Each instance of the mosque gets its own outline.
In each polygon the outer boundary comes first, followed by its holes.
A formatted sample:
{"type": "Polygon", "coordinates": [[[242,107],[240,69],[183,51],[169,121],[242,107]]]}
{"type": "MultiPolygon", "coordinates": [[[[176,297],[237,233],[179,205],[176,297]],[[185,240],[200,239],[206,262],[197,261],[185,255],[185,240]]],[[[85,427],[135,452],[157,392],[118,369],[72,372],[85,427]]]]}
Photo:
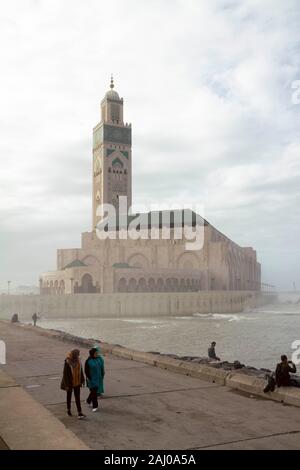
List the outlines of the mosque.
{"type": "Polygon", "coordinates": [[[257,260],[256,251],[250,247],[241,247],[223,234],[200,216],[191,210],[150,212],[146,214],[129,214],[116,219],[116,223],[111,226],[99,211],[99,206],[109,204],[118,211],[121,206],[120,201],[125,200],[130,208],[132,203],[132,125],[124,122],[123,110],[124,102],[115,89],[112,78],[109,91],[105,95],[101,103],[101,121],[93,128],[93,166],[92,177],[93,181],[92,198],[93,222],[91,231],[82,234],[81,248],[59,249],[57,253],[57,270],[43,273],[40,277],[40,294],[47,295],[129,292],[183,292],[216,291],[261,291],[261,267],[257,260]],[[203,236],[202,245],[197,249],[188,244],[185,236],[179,238],[177,234],[178,228],[182,228],[185,215],[191,229],[200,229],[203,236]],[[139,237],[121,236],[127,230],[141,233],[139,237]],[[104,226],[107,237],[99,237],[99,226],[104,226]],[[169,237],[162,235],[167,228],[169,237]],[[149,236],[155,232],[157,236],[149,236]]]}

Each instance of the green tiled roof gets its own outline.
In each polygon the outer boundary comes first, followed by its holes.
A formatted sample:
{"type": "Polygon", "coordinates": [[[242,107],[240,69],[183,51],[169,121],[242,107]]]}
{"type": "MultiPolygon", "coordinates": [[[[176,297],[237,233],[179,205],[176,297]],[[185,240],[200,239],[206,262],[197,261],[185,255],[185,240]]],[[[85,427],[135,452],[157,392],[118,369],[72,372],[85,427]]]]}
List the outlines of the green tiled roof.
{"type": "Polygon", "coordinates": [[[117,213],[115,224],[111,221],[113,228],[115,225],[115,230],[127,229],[131,222],[132,222],[138,217],[142,217],[142,223],[138,225],[137,229],[143,229],[147,228],[156,227],[160,229],[164,227],[168,227],[172,228],[180,226],[183,226],[183,220],[187,226],[188,225],[195,227],[196,225],[205,226],[209,225],[208,222],[199,215],[189,209],[183,209],[185,210],[158,211],[154,211],[147,213],[143,213],[133,214],[129,215],[120,221],[117,213]]]}
{"type": "Polygon", "coordinates": [[[107,157],[111,154],[115,152],[115,149],[107,149],[107,153],[106,151],[107,155],[107,157]]]}
{"type": "Polygon", "coordinates": [[[129,264],[128,263],[124,263],[120,262],[118,263],[114,263],[112,267],[117,268],[130,268],[129,264]]]}
{"type": "Polygon", "coordinates": [[[77,267],[87,266],[87,265],[78,259],[77,259],[73,261],[64,267],[63,269],[65,269],[77,267]]]}

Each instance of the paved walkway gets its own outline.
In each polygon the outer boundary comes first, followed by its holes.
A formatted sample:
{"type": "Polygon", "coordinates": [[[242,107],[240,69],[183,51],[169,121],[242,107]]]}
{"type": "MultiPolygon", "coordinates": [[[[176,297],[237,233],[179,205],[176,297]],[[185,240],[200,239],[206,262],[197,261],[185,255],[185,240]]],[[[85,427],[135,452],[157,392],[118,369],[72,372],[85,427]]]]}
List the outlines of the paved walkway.
{"type": "MultiPolygon", "coordinates": [[[[109,355],[105,357],[106,365],[105,397],[101,402],[101,409],[99,413],[93,413],[83,403],[83,410],[87,416],[87,420],[82,421],[66,416],[65,395],[60,389],[60,384],[63,362],[66,352],[77,344],[63,343],[59,340],[42,336],[36,331],[0,322],[0,338],[7,343],[7,366],[0,366],[21,385],[27,392],[44,406],[87,445],[95,449],[300,449],[300,409],[266,400],[248,397],[233,391],[226,387],[191,378],[139,363],[122,359],[109,355]]],[[[80,348],[83,361],[87,356],[87,350],[80,348]]],[[[82,394],[82,400],[86,398],[88,391],[85,387],[82,394]]]]}

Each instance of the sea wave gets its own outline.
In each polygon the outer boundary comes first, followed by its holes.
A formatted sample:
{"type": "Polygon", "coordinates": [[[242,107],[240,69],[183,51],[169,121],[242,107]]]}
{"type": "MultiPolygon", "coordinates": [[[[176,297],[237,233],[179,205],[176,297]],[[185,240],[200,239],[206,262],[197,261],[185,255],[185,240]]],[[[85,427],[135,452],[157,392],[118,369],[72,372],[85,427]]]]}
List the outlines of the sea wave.
{"type": "Polygon", "coordinates": [[[150,319],[144,318],[140,319],[136,318],[138,319],[118,319],[121,321],[126,323],[141,324],[153,324],[155,325],[161,323],[158,319],[150,319]]]}
{"type": "Polygon", "coordinates": [[[191,316],[177,316],[172,318],[177,319],[181,320],[181,319],[185,320],[189,320],[193,319],[193,315],[189,315],[191,316]]]}
{"type": "Polygon", "coordinates": [[[205,319],[210,318],[213,320],[226,320],[229,322],[236,321],[240,321],[244,320],[249,321],[257,320],[258,318],[259,317],[241,315],[241,314],[211,313],[204,314],[200,313],[196,313],[192,315],[194,316],[193,317],[203,318],[205,319]]]}

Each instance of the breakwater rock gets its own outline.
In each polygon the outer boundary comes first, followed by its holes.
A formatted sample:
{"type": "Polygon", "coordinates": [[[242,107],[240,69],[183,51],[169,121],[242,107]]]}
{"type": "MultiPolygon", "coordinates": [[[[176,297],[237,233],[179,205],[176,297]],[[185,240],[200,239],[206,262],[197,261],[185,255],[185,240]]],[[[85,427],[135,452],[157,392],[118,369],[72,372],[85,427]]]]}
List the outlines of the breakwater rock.
{"type": "Polygon", "coordinates": [[[244,365],[237,360],[232,362],[211,360],[206,357],[184,356],[154,352],[143,352],[130,349],[119,345],[109,344],[93,338],[86,339],[56,330],[47,330],[29,325],[16,324],[16,327],[33,328],[39,334],[88,348],[92,347],[96,344],[100,345],[101,349],[104,354],[112,354],[121,358],[127,359],[147,364],[180,374],[185,375],[221,385],[225,386],[248,395],[250,397],[260,397],[283,403],[300,407],[300,388],[292,387],[286,387],[276,388],[274,392],[264,393],[264,389],[267,383],[267,375],[272,372],[267,369],[257,369],[253,367],[244,365]]]}

